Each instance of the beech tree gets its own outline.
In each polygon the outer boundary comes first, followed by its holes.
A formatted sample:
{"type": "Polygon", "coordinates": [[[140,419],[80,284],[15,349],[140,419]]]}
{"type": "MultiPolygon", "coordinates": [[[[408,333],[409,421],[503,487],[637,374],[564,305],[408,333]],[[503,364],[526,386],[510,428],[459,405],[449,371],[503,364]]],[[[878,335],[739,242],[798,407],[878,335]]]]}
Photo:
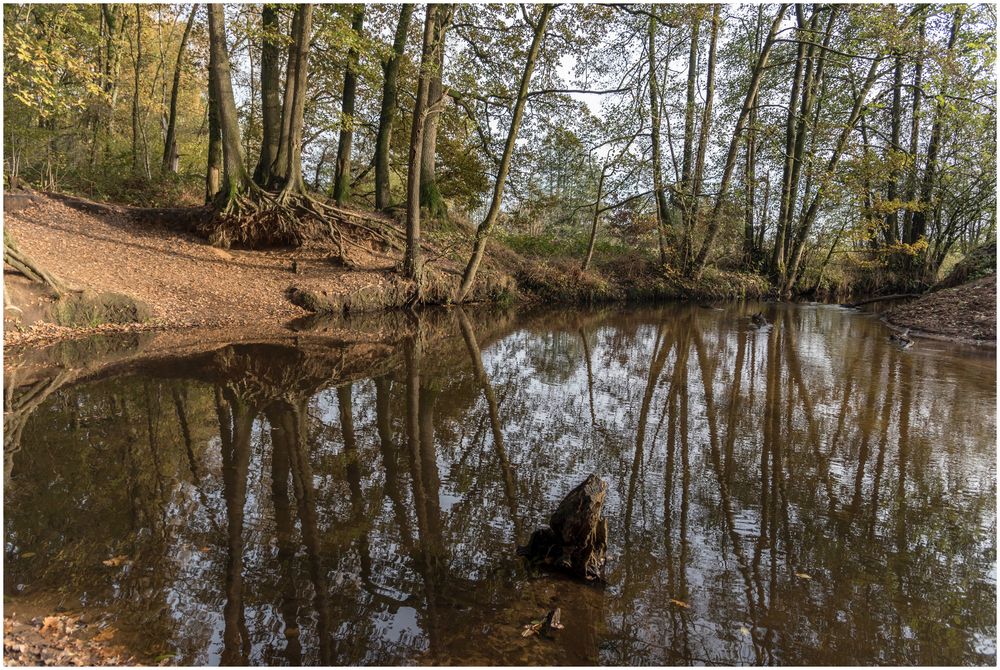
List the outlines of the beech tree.
{"type": "MultiPolygon", "coordinates": [[[[345,70],[342,100],[341,125],[336,162],[336,172],[334,180],[333,193],[338,205],[343,205],[349,200],[351,184],[351,155],[354,127],[355,102],[357,82],[358,54],[357,50],[353,48],[348,51],[347,64],[345,70]]],[[[352,30],[357,35],[362,34],[364,21],[364,5],[360,5],[353,11],[352,30]]]]}
{"type": "Polygon", "coordinates": [[[415,5],[411,4],[401,4],[400,11],[391,52],[382,64],[383,78],[383,85],[374,160],[375,178],[375,209],[384,210],[390,206],[390,151],[393,123],[397,110],[397,84],[401,58],[403,57],[411,20],[415,5]]]}

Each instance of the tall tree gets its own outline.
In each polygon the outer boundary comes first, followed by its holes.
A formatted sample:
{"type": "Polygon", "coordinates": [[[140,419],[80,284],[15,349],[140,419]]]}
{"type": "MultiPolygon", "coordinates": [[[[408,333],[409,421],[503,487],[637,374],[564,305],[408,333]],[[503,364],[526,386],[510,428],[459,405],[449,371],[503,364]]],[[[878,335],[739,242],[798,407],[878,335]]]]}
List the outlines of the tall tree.
{"type": "Polygon", "coordinates": [[[215,50],[210,49],[208,83],[208,147],[206,171],[206,203],[211,204],[218,195],[221,189],[222,180],[221,179],[223,167],[222,140],[219,118],[218,98],[216,93],[217,85],[215,81],[218,68],[216,61],[217,54],[215,50]]]}
{"type": "Polygon", "coordinates": [[[258,162],[255,168],[253,178],[257,185],[264,187],[271,181],[271,168],[277,154],[281,131],[281,114],[282,106],[280,88],[280,21],[278,5],[266,2],[261,9],[262,44],[261,51],[260,84],[262,107],[262,140],[258,162]]]}
{"type": "Polygon", "coordinates": [[[222,149],[223,167],[222,181],[216,199],[223,210],[230,208],[239,194],[244,191],[249,180],[246,168],[241,140],[226,39],[224,5],[212,2],[208,7],[210,54],[210,80],[213,86],[222,149]]]}
{"type": "Polygon", "coordinates": [[[517,98],[512,113],[511,124],[494,184],[493,194],[488,212],[476,231],[472,253],[466,267],[456,297],[458,303],[464,301],[470,293],[478,271],[489,235],[496,222],[500,209],[504,187],[521,123],[531,78],[545,32],[548,20],[554,8],[552,4],[541,5],[540,15],[533,25],[533,38],[527,56],[521,79],[517,98]]]}
{"type": "Polygon", "coordinates": [[[443,87],[442,80],[445,58],[445,44],[447,31],[450,26],[454,5],[444,4],[438,9],[435,22],[433,42],[434,58],[434,66],[429,80],[428,97],[429,112],[423,138],[423,146],[421,154],[421,206],[426,208],[431,217],[440,217],[445,215],[446,211],[437,182],[435,167],[438,129],[443,103],[443,87]]]}
{"type": "Polygon", "coordinates": [[[179,155],[177,146],[176,133],[177,106],[183,62],[186,46],[197,14],[198,4],[191,5],[189,16],[180,42],[171,90],[168,119],[166,133],[162,165],[162,170],[177,173],[179,166],[179,155]]]}
{"type": "MultiPolygon", "coordinates": [[[[820,183],[808,208],[804,207],[790,253],[787,275],[781,287],[783,294],[789,294],[797,279],[803,250],[810,231],[818,213],[819,208],[829,191],[829,180],[823,179],[820,183]]],[[[829,159],[825,170],[828,176],[833,174],[847,146],[849,137],[862,116],[865,100],[878,75],[878,67],[885,56],[879,55],[871,60],[869,70],[859,92],[855,95],[851,112],[841,132],[832,154],[829,159]]]]}
{"type": "MultiPolygon", "coordinates": [[[[690,236],[697,223],[700,198],[702,194],[706,154],[711,124],[715,90],[715,79],[716,59],[720,21],[720,4],[713,5],[709,52],[708,56],[705,101],[700,127],[693,176],[693,182],[691,186],[692,200],[690,207],[690,224],[686,227],[684,241],[685,265],[689,262],[690,248],[690,236]]],[[[756,108],[755,104],[750,113],[756,108]]]]}
{"type": "MultiPolygon", "coordinates": [[[[669,219],[669,211],[664,186],[661,152],[661,136],[660,97],[658,87],[656,33],[658,22],[656,5],[650,5],[650,14],[647,28],[648,46],[647,51],[650,111],[651,115],[651,139],[653,182],[659,251],[661,264],[666,263],[666,253],[664,245],[664,229],[669,219]]],[[[594,230],[596,231],[597,212],[595,207],[594,230]]],[[[602,170],[602,186],[604,174],[602,170]]]]}
{"type": "Polygon", "coordinates": [[[774,43],[778,27],[789,5],[783,3],[779,8],[753,68],[742,107],[735,126],[727,154],[719,189],[709,219],[706,235],[690,273],[694,278],[699,278],[707,262],[707,257],[721,224],[721,211],[726,199],[729,185],[735,165],[739,144],[751,109],[755,106],[761,79],[767,66],[771,49],[774,43]]]}
{"type": "Polygon", "coordinates": [[[305,193],[305,187],[302,175],[302,155],[304,112],[307,93],[308,61],[309,48],[312,31],[313,3],[298,4],[293,23],[293,38],[287,68],[283,107],[282,129],[278,151],[272,171],[272,186],[280,188],[283,199],[305,193]]]}
{"type": "Polygon", "coordinates": [[[375,201],[377,209],[384,210],[390,206],[390,170],[389,151],[391,143],[392,128],[397,108],[397,84],[400,62],[404,53],[412,15],[415,8],[415,4],[402,4],[393,42],[391,55],[382,63],[383,75],[383,88],[375,152],[375,201]]]}
{"type": "MultiPolygon", "coordinates": [[[[917,17],[917,52],[914,65],[914,73],[911,88],[912,93],[911,122],[908,157],[910,168],[907,180],[906,200],[911,202],[916,199],[917,178],[918,172],[917,163],[920,135],[921,108],[924,49],[924,43],[926,28],[925,14],[921,13],[917,17]]],[[[910,206],[905,213],[902,238],[904,242],[911,244],[916,241],[913,231],[913,224],[914,210],[910,206]]]]}
{"type": "Polygon", "coordinates": [[[429,87],[433,57],[433,44],[436,16],[440,6],[433,4],[426,4],[422,51],[416,96],[413,109],[407,179],[406,242],[403,264],[403,272],[405,276],[417,282],[419,294],[423,276],[423,261],[420,219],[420,170],[424,131],[426,122],[429,87]]]}
{"type": "Polygon", "coordinates": [[[785,133],[784,161],[775,242],[771,260],[773,271],[777,276],[784,276],[785,261],[784,256],[785,241],[792,206],[790,202],[793,196],[792,175],[797,125],[797,111],[806,57],[807,41],[801,38],[807,27],[803,4],[795,4],[799,38],[797,50],[796,64],[792,80],[786,118],[785,133]]]}
{"type": "MultiPolygon", "coordinates": [[[[348,50],[347,64],[345,71],[342,101],[341,120],[333,192],[334,197],[338,205],[344,205],[350,198],[351,180],[351,155],[353,139],[355,104],[359,55],[356,46],[348,50]]],[[[360,40],[364,26],[364,4],[355,7],[352,20],[352,29],[355,40],[360,40]]]]}
{"type": "Polygon", "coordinates": [[[924,171],[919,193],[919,202],[913,214],[910,235],[914,242],[926,234],[928,215],[928,211],[931,207],[938,176],[938,162],[946,107],[945,98],[949,93],[949,74],[954,51],[965,10],[964,5],[955,5],[952,11],[952,21],[943,70],[941,85],[935,106],[924,171]]]}

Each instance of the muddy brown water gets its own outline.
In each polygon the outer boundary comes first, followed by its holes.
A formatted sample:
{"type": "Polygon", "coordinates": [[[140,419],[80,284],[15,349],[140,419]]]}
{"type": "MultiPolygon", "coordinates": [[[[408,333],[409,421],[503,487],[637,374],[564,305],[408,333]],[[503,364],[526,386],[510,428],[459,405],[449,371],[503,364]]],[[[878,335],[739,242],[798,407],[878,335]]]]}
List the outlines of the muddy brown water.
{"type": "Polygon", "coordinates": [[[505,322],[448,313],[443,337],[408,340],[386,354],[328,345],[236,344],[180,359],[160,359],[67,383],[7,388],[4,492],[5,601],[58,598],[68,610],[111,614],[135,653],[183,664],[751,664],[755,665],[996,664],[996,353],[925,340],[903,351],[874,317],[832,306],[763,306],[774,326],[755,330],[747,317],[761,306],[731,305],[717,309],[676,305],[656,308],[534,315],[505,322]],[[608,482],[609,560],[603,587],[529,570],[514,551],[575,484],[594,471],[608,482]],[[565,628],[549,638],[521,636],[522,628],[558,605],[565,628]]]}

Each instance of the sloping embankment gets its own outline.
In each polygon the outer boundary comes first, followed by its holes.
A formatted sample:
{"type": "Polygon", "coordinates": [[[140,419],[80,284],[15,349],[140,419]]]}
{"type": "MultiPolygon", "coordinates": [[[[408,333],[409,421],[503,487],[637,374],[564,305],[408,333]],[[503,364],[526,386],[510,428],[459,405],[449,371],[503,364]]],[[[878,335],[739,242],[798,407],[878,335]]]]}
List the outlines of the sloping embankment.
{"type": "Polygon", "coordinates": [[[897,306],[886,313],[885,319],[889,324],[902,328],[908,328],[918,333],[925,333],[983,344],[991,343],[995,346],[997,313],[996,274],[954,287],[932,292],[904,305],[897,306]]]}

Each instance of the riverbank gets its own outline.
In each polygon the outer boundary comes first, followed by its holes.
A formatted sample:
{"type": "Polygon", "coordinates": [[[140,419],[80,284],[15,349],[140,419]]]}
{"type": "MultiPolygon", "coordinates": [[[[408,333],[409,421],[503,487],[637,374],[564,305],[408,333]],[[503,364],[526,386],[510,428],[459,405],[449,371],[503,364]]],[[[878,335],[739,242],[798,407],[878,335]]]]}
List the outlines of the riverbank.
{"type": "MultiPolygon", "coordinates": [[[[5,268],[5,284],[17,310],[5,309],[4,343],[8,346],[35,344],[99,333],[214,327],[257,327],[264,323],[278,325],[321,311],[358,313],[405,306],[414,293],[414,286],[400,277],[401,249],[361,234],[335,243],[310,242],[298,248],[256,250],[220,249],[192,232],[191,217],[200,210],[154,210],[102,204],[65,196],[33,194],[29,197],[7,195],[5,202],[5,225],[22,252],[85,296],[68,308],[41,288],[5,268]]],[[[491,242],[472,298],[478,302],[567,304],[676,299],[705,300],[765,297],[771,289],[764,279],[755,275],[710,271],[698,282],[665,273],[653,260],[641,256],[597,258],[588,273],[579,270],[579,258],[533,258],[516,252],[498,242],[491,242]]],[[[427,276],[422,299],[431,304],[447,303],[461,273],[472,232],[460,225],[427,226],[427,276]]],[[[399,237],[402,228],[395,219],[358,212],[368,223],[399,237]]]]}
{"type": "Polygon", "coordinates": [[[885,322],[899,329],[909,329],[913,335],[995,346],[997,313],[996,274],[949,288],[930,292],[913,301],[894,307],[885,313],[885,322]]]}

